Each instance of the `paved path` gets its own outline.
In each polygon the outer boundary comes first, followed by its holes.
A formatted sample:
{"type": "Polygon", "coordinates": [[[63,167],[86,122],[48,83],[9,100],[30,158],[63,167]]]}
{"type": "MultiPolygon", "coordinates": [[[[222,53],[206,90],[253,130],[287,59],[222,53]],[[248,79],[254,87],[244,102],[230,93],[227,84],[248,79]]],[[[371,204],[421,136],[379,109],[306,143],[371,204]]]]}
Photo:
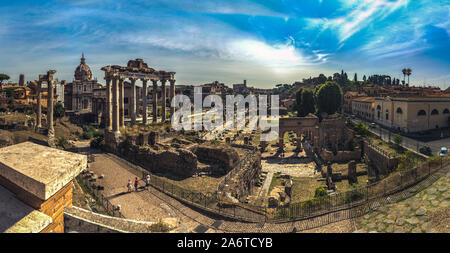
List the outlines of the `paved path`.
{"type": "Polygon", "coordinates": [[[450,194],[448,190],[450,189],[450,167],[437,173],[442,173],[442,177],[435,182],[425,190],[406,200],[396,203],[380,207],[375,211],[355,220],[357,232],[400,232],[411,232],[416,233],[427,232],[433,232],[450,233],[450,194]]]}

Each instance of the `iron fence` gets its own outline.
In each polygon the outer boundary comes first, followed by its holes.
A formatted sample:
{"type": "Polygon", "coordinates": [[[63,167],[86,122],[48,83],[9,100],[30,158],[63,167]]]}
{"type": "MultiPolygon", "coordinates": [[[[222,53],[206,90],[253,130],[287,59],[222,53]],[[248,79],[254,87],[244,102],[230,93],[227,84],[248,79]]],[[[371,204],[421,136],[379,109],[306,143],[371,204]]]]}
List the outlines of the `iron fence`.
{"type": "MultiPolygon", "coordinates": [[[[217,215],[249,222],[300,222],[298,230],[306,229],[360,216],[382,204],[390,203],[410,197],[418,191],[425,188],[437,179],[433,174],[443,167],[450,165],[450,157],[445,157],[440,163],[432,162],[424,162],[409,170],[394,172],[387,177],[379,181],[347,191],[309,200],[272,208],[265,206],[257,206],[241,203],[225,203],[221,201],[219,193],[223,187],[214,192],[199,192],[186,189],[173,183],[162,177],[152,174],[150,183],[154,188],[187,204],[217,215]]],[[[146,175],[151,173],[144,169],[127,161],[123,158],[118,158],[129,165],[131,172],[144,179],[146,175]]],[[[226,184],[246,163],[240,163],[236,168],[232,170],[222,182],[226,184]]],[[[250,152],[245,158],[249,159],[254,153],[250,152]]]]}
{"type": "Polygon", "coordinates": [[[117,207],[112,204],[108,198],[104,196],[103,192],[103,188],[97,183],[97,179],[93,179],[89,173],[85,172],[77,176],[77,180],[79,183],[85,186],[84,188],[88,190],[90,194],[94,197],[95,201],[103,206],[108,215],[115,217],[125,218],[117,207]]]}

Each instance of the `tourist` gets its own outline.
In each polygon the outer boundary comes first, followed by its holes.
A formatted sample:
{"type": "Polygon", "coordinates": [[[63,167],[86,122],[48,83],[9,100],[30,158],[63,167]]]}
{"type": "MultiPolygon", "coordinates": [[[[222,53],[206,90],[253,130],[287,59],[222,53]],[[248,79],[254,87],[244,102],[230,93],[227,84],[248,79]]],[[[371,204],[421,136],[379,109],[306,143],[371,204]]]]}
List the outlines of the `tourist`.
{"type": "Polygon", "coordinates": [[[147,174],[146,179],[146,187],[148,188],[150,185],[150,176],[151,175],[147,174]]]}
{"type": "Polygon", "coordinates": [[[131,180],[128,180],[128,186],[127,184],[128,190],[128,192],[131,192],[132,190],[132,184],[131,180]]]}
{"type": "Polygon", "coordinates": [[[139,180],[136,176],[135,181],[135,190],[138,191],[139,180]]]}

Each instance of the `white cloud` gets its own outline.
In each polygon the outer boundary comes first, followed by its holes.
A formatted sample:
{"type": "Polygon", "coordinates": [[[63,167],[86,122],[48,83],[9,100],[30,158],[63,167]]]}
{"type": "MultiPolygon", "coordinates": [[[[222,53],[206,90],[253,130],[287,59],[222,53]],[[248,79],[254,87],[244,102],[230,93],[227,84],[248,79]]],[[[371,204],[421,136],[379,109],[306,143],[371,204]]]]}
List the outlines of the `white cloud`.
{"type": "Polygon", "coordinates": [[[395,1],[381,0],[368,0],[364,1],[354,1],[349,4],[350,12],[345,14],[345,16],[327,20],[323,25],[325,29],[330,28],[337,31],[340,43],[342,43],[356,33],[376,20],[380,21],[399,8],[408,4],[408,0],[399,0],[395,1]]]}

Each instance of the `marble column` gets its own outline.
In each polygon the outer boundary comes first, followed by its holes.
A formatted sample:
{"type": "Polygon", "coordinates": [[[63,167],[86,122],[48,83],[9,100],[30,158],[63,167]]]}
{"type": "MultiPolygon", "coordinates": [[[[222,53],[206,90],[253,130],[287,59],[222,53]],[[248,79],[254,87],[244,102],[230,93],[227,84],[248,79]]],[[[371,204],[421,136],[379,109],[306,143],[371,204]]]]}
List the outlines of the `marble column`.
{"type": "Polygon", "coordinates": [[[144,125],[147,124],[148,119],[147,106],[147,97],[148,93],[147,88],[147,81],[146,79],[142,79],[143,87],[142,93],[143,105],[143,123],[144,125]]]}
{"type": "Polygon", "coordinates": [[[38,82],[37,91],[37,103],[36,128],[38,129],[42,127],[42,107],[41,96],[41,92],[42,82],[40,81],[38,82]]]}
{"type": "Polygon", "coordinates": [[[170,80],[170,90],[169,94],[170,108],[170,112],[171,118],[174,113],[174,109],[176,108],[172,107],[172,101],[175,95],[175,80],[170,80]]]}
{"type": "Polygon", "coordinates": [[[48,141],[50,146],[53,147],[55,146],[54,139],[55,135],[54,137],[53,115],[53,111],[54,103],[53,105],[54,99],[54,87],[53,74],[57,71],[51,70],[47,72],[47,94],[48,92],[47,99],[47,114],[48,134],[48,141]]]}
{"type": "Polygon", "coordinates": [[[123,127],[125,125],[124,122],[124,79],[125,78],[121,77],[119,79],[119,98],[118,96],[119,102],[119,127],[123,127]]]}
{"type": "Polygon", "coordinates": [[[165,122],[166,118],[166,85],[165,87],[166,80],[161,80],[162,86],[162,122],[165,122]]]}
{"type": "Polygon", "coordinates": [[[157,122],[157,104],[158,106],[157,99],[157,84],[158,80],[152,80],[153,86],[152,96],[153,100],[153,115],[152,122],[155,123],[157,122]]]}
{"type": "Polygon", "coordinates": [[[119,133],[119,91],[118,78],[115,78],[115,76],[112,80],[112,129],[114,133],[119,133]]]}
{"type": "Polygon", "coordinates": [[[131,87],[130,106],[131,124],[131,125],[135,125],[136,123],[136,83],[136,79],[132,78],[130,79],[131,83],[131,87]]]}
{"type": "Polygon", "coordinates": [[[105,128],[106,130],[111,131],[112,129],[112,107],[111,84],[111,80],[110,76],[105,78],[106,82],[106,103],[105,128]]]}

